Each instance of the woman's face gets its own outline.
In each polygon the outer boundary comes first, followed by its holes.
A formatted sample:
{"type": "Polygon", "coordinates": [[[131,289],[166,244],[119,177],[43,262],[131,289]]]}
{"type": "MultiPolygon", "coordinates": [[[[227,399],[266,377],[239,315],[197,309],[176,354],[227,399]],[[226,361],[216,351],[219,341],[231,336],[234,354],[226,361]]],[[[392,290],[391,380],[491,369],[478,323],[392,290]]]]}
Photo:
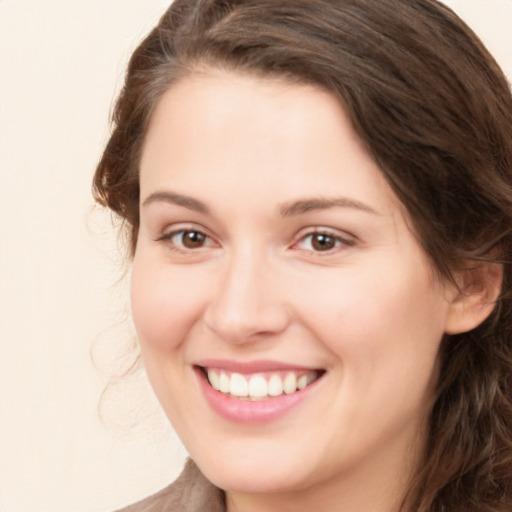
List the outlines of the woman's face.
{"type": "Polygon", "coordinates": [[[132,308],[146,369],[158,398],[193,459],[213,482],[225,489],[241,492],[299,491],[325,485],[376,479],[384,486],[397,481],[421,446],[422,432],[436,374],[436,356],[450,313],[450,292],[437,279],[426,256],[413,235],[403,209],[355,133],[338,101],[332,95],[309,86],[216,71],[183,79],[165,94],[152,118],[141,161],[140,228],[132,275],[132,308]]]}

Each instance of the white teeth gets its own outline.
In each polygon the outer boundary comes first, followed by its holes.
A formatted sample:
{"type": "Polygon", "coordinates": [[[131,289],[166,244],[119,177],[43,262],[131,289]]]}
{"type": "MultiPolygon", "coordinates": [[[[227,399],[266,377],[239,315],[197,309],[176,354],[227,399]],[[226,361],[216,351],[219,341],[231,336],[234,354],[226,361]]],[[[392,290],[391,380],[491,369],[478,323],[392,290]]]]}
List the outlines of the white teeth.
{"type": "Polygon", "coordinates": [[[294,373],[288,373],[284,381],[283,385],[283,389],[286,394],[290,394],[294,393],[297,389],[297,381],[296,377],[294,373]]]}
{"type": "Polygon", "coordinates": [[[223,393],[230,393],[230,379],[226,373],[222,372],[220,373],[219,382],[219,390],[223,393]]]}
{"type": "Polygon", "coordinates": [[[306,375],[302,375],[297,381],[297,387],[299,390],[303,389],[307,386],[308,382],[308,376],[306,375]]]}
{"type": "Polygon", "coordinates": [[[213,388],[218,391],[220,390],[220,381],[218,373],[215,370],[209,369],[207,373],[208,377],[208,379],[213,388]]]}
{"type": "Polygon", "coordinates": [[[268,387],[267,382],[263,376],[259,375],[256,375],[250,378],[249,385],[249,395],[252,397],[263,397],[267,396],[268,392],[268,387]]]}
{"type": "Polygon", "coordinates": [[[268,389],[268,394],[271,396],[278,396],[283,394],[283,383],[281,378],[277,375],[272,375],[270,379],[269,378],[268,389]]]}
{"type": "Polygon", "coordinates": [[[249,389],[247,381],[241,374],[237,373],[232,373],[230,381],[230,395],[237,397],[247,397],[249,394],[249,389]]]}
{"type": "Polygon", "coordinates": [[[296,372],[289,372],[285,374],[274,373],[269,376],[265,376],[261,374],[255,374],[251,376],[228,372],[216,369],[207,369],[207,377],[212,387],[216,390],[234,397],[239,398],[262,399],[269,396],[276,397],[284,394],[291,394],[306,387],[316,379],[318,375],[316,371],[310,371],[304,375],[301,371],[299,378],[296,372]]]}

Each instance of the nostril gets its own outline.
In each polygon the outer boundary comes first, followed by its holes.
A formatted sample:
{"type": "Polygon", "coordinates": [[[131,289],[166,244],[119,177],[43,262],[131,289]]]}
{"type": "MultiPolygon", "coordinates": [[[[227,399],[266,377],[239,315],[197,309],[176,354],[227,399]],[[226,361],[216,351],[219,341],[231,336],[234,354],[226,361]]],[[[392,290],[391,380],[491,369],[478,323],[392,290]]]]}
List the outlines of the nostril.
{"type": "Polygon", "coordinates": [[[263,307],[253,310],[237,311],[215,310],[215,307],[211,307],[206,313],[204,319],[206,327],[220,338],[228,342],[235,343],[242,343],[259,341],[268,339],[283,332],[289,323],[289,320],[285,311],[278,311],[276,306],[271,306],[265,311],[263,307]],[[272,312],[271,308],[277,309],[272,312]]]}

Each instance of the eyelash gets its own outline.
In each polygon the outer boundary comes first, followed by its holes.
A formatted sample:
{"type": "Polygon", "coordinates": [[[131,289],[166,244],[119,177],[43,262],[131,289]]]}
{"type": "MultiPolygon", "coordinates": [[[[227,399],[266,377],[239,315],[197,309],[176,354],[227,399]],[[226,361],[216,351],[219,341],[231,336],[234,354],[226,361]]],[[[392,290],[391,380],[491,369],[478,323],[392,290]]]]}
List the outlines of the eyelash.
{"type": "Polygon", "coordinates": [[[177,229],[163,235],[157,239],[157,242],[168,242],[170,246],[173,250],[185,252],[192,251],[203,248],[203,247],[207,247],[212,244],[210,244],[192,248],[193,247],[185,247],[183,243],[183,237],[187,235],[199,235],[204,241],[208,240],[214,242],[212,238],[199,229],[189,228],[180,228],[182,229],[177,229]],[[173,239],[181,235],[181,243],[176,243],[173,239]]]}
{"type": "MultiPolygon", "coordinates": [[[[316,254],[317,255],[329,255],[344,248],[353,246],[356,242],[349,237],[343,237],[332,231],[324,229],[315,229],[304,233],[291,247],[295,249],[316,254]],[[334,244],[332,247],[329,247],[325,250],[315,249],[313,245],[316,236],[318,241],[324,239],[321,243],[334,244]],[[300,247],[309,239],[310,248],[300,247]]],[[[215,245],[217,244],[211,237],[199,229],[189,228],[180,228],[164,234],[155,241],[160,242],[167,242],[172,250],[183,252],[189,252],[194,251],[215,245]],[[195,247],[186,247],[183,242],[185,236],[194,235],[200,239],[198,243],[207,242],[206,245],[202,244],[195,247]],[[180,241],[176,242],[175,237],[181,237],[180,241]]]]}
{"type": "Polygon", "coordinates": [[[306,251],[312,252],[319,255],[325,254],[326,255],[331,254],[345,247],[352,247],[356,242],[348,237],[343,237],[333,231],[322,229],[314,229],[314,230],[304,234],[293,246],[306,251]],[[310,245],[314,244],[315,237],[317,237],[317,241],[322,238],[331,241],[335,245],[325,250],[313,249],[315,248],[305,249],[298,246],[302,245],[306,240],[310,239],[310,245]]]}

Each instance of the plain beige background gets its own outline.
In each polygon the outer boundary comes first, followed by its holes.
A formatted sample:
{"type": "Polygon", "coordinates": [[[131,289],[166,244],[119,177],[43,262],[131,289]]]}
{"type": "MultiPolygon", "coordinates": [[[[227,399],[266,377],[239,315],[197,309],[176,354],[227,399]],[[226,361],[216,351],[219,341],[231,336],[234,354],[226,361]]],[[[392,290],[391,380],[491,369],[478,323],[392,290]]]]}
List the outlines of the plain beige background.
{"type": "MultiPolygon", "coordinates": [[[[143,374],[123,380],[107,397],[102,420],[98,413],[101,393],[134,335],[128,317],[127,287],[108,215],[91,209],[90,180],[108,131],[108,114],[130,52],[167,6],[165,0],[0,0],[0,512],[105,512],[140,498],[167,484],[180,470],[185,454],[154,401],[143,374]],[[91,362],[91,353],[95,354],[97,366],[91,362]]],[[[485,41],[512,78],[512,0],[447,0],[485,41]]]]}

